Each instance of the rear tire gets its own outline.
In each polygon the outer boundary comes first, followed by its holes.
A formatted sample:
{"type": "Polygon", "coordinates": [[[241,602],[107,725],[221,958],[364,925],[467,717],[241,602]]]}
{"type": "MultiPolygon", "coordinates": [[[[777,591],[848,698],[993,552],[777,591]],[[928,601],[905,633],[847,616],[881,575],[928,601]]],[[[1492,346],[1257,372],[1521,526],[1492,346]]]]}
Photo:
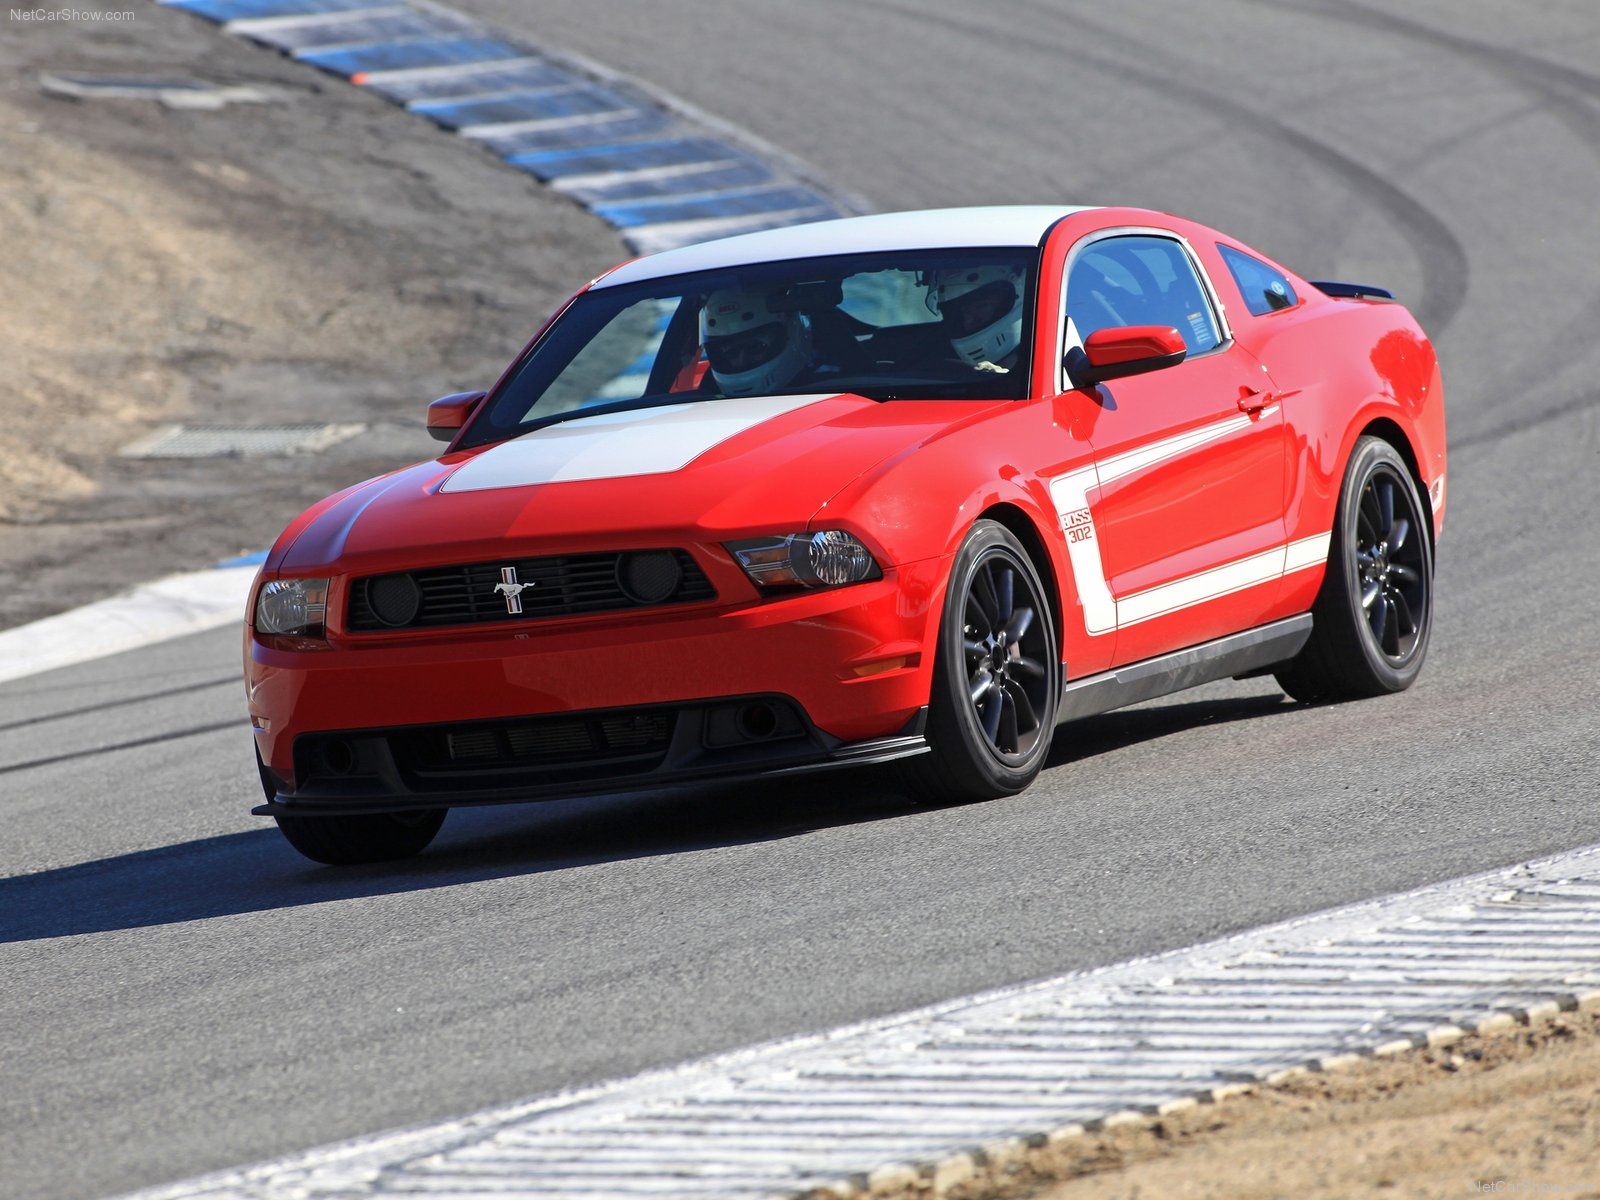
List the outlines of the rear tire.
{"type": "Polygon", "coordinates": [[[1373,436],[1359,439],[1346,470],[1323,584],[1313,608],[1313,633],[1300,653],[1274,674],[1281,688],[1297,701],[1317,701],[1376,696],[1405,690],[1421,671],[1431,633],[1433,562],[1430,524],[1415,483],[1405,462],[1390,444],[1373,436]]]}
{"type": "Polygon", "coordinates": [[[279,815],[274,818],[285,837],[296,850],[313,861],[331,865],[349,865],[409,858],[419,853],[431,842],[444,822],[447,809],[435,808],[402,813],[359,814],[301,817],[279,815]]]}
{"type": "Polygon", "coordinates": [[[931,752],[905,761],[901,776],[916,801],[940,803],[976,801],[1020,793],[1035,779],[1049,750],[1059,696],[1061,670],[1054,621],[1046,590],[1020,542],[1002,524],[982,519],[974,525],[954,559],[939,631],[928,722],[931,752]]]}

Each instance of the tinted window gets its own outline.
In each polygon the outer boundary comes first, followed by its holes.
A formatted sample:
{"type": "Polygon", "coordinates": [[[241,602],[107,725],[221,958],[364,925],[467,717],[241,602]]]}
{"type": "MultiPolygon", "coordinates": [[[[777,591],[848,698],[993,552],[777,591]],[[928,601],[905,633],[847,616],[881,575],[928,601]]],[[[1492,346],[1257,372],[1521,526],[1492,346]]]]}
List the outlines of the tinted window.
{"type": "Polygon", "coordinates": [[[1159,325],[1174,327],[1184,339],[1190,355],[1217,347],[1220,338],[1215,314],[1195,268],[1183,246],[1175,240],[1148,236],[1128,236],[1105,239],[1094,243],[1075,259],[1067,283],[1067,310],[1080,338],[1102,328],[1132,325],[1159,325]]]}
{"type": "Polygon", "coordinates": [[[1242,294],[1249,312],[1258,316],[1294,306],[1299,302],[1292,286],[1283,274],[1262,261],[1230,247],[1219,245],[1219,250],[1242,294]]]}

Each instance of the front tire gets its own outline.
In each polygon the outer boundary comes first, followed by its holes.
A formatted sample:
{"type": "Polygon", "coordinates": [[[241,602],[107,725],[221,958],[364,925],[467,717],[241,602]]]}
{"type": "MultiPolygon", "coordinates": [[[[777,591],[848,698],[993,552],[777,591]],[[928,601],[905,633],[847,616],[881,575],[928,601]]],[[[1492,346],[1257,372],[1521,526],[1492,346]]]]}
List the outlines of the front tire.
{"type": "Polygon", "coordinates": [[[313,861],[331,865],[350,865],[394,860],[412,857],[419,853],[431,842],[444,822],[447,809],[437,808],[400,813],[359,814],[301,817],[279,815],[274,818],[285,837],[296,850],[313,861]]]}
{"type": "Polygon", "coordinates": [[[1002,524],[982,519],[973,526],[954,559],[939,631],[928,723],[932,752],[906,761],[903,775],[916,800],[959,802],[990,799],[1022,792],[1038,775],[1050,746],[1059,694],[1061,671],[1055,626],[1046,590],[1020,542],[1002,524]]]}
{"type": "Polygon", "coordinates": [[[1314,701],[1369,697],[1408,689],[1420,673],[1430,637],[1433,606],[1433,559],[1429,520],[1408,467],[1390,443],[1368,436],[1358,442],[1346,469],[1325,579],[1313,608],[1313,635],[1299,654],[1275,674],[1281,688],[1296,700],[1314,701]]]}

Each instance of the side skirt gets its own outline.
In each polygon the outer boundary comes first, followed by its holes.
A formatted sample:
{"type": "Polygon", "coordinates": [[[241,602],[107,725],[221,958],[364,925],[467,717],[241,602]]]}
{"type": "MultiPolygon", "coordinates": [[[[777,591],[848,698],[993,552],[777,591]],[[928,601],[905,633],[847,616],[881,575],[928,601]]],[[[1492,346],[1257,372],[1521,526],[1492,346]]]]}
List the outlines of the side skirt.
{"type": "Polygon", "coordinates": [[[1057,724],[1166,695],[1220,679],[1258,673],[1294,657],[1310,637],[1313,617],[1307,613],[1064,684],[1057,716],[1057,724]]]}

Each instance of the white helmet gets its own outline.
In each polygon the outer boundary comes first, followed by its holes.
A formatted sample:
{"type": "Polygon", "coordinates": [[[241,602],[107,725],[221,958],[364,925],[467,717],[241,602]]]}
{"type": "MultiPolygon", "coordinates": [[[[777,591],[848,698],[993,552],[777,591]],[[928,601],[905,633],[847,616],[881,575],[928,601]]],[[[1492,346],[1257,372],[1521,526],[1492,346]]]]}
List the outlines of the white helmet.
{"type": "Polygon", "coordinates": [[[958,356],[971,364],[996,363],[1017,349],[1021,340],[1023,296],[1021,270],[995,264],[936,271],[928,288],[927,307],[943,319],[952,345],[958,356]]]}
{"type": "Polygon", "coordinates": [[[701,338],[713,377],[727,396],[767,394],[783,389],[813,358],[810,328],[796,312],[773,312],[766,294],[724,288],[709,295],[701,311],[701,338]]]}

